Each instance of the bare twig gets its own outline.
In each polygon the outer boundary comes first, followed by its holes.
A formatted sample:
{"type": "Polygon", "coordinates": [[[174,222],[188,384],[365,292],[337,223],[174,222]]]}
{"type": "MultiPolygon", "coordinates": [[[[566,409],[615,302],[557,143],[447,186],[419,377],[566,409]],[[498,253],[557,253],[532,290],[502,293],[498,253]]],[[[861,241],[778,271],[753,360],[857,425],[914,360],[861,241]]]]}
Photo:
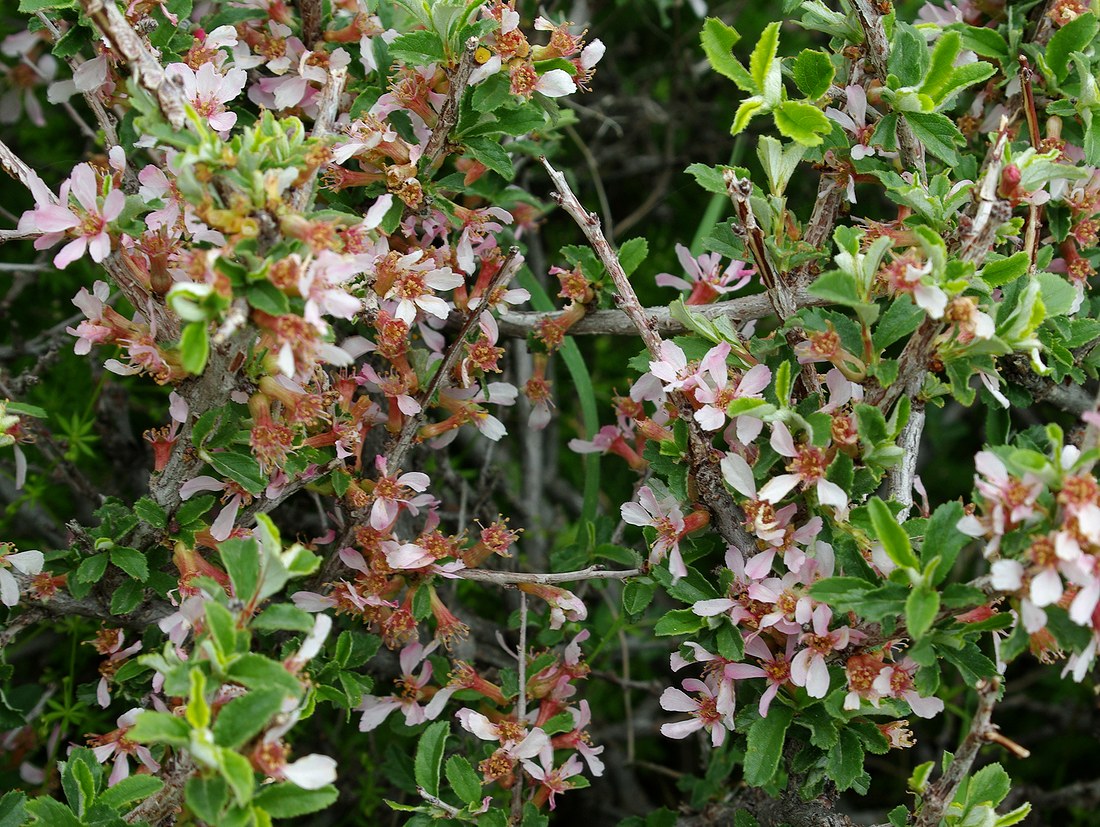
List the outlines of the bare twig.
{"type": "MultiPolygon", "coordinates": [[[[786,282],[786,275],[775,268],[768,253],[764,233],[757,222],[751,203],[752,185],[749,179],[739,179],[735,171],[730,168],[724,172],[724,181],[742,230],[745,244],[755,262],[758,274],[765,287],[772,306],[781,323],[785,323],[798,311],[791,288],[786,282]]],[[[800,376],[803,396],[820,391],[820,381],[813,362],[801,365],[800,376]]],[[[794,329],[786,330],[785,338],[793,349],[801,340],[800,332],[794,329]]]]}
{"type": "Polygon", "coordinates": [[[925,412],[923,403],[915,402],[911,410],[909,419],[901,434],[900,441],[902,456],[898,464],[887,470],[886,491],[889,499],[902,505],[902,510],[897,516],[899,522],[905,521],[913,504],[913,487],[922,433],[925,421],[925,412]]]}
{"type": "MultiPolygon", "coordinates": [[[[468,312],[458,333],[452,342],[437,370],[419,400],[421,407],[421,413],[406,417],[402,429],[392,447],[386,453],[389,468],[395,471],[400,468],[405,454],[411,446],[426,410],[436,392],[446,386],[451,371],[459,357],[467,335],[478,322],[482,311],[478,308],[468,312]]],[[[506,284],[524,262],[518,248],[512,247],[509,251],[504,261],[486,288],[484,295],[488,298],[497,288],[506,284]]]]}
{"type": "Polygon", "coordinates": [[[450,76],[450,86],[445,100],[440,110],[439,118],[428,141],[418,166],[420,170],[425,172],[434,168],[443,153],[448,137],[458,118],[460,101],[467,86],[475,65],[474,56],[479,41],[475,36],[466,41],[456,69],[450,76]]]}
{"type": "MultiPolygon", "coordinates": [[[[0,164],[8,174],[23,184],[29,191],[34,192],[34,182],[40,180],[27,164],[14,153],[7,145],[0,141],[0,164]]],[[[10,236],[14,238],[21,238],[32,237],[40,232],[23,233],[19,231],[8,231],[21,233],[17,236],[10,236]]],[[[57,198],[51,192],[49,197],[52,203],[57,203],[57,198]]]]}
{"type": "Polygon", "coordinates": [[[969,771],[982,745],[989,741],[996,728],[990,720],[995,703],[999,684],[994,680],[979,684],[978,689],[979,702],[968,733],[948,768],[936,781],[929,785],[922,797],[922,805],[914,823],[914,827],[938,827],[947,808],[953,801],[958,788],[969,771]]]}
{"type": "Polygon", "coordinates": [[[298,0],[298,4],[301,21],[302,40],[307,49],[313,49],[322,36],[322,0],[298,0]]]}
{"type": "MultiPolygon", "coordinates": [[[[672,392],[671,397],[688,429],[688,458],[695,476],[697,492],[700,500],[710,512],[715,528],[724,540],[751,555],[756,549],[755,539],[743,529],[744,515],[724,485],[711,440],[701,429],[693,418],[691,404],[681,392],[672,392]]],[[[661,348],[662,340],[653,321],[642,306],[616,254],[601,231],[599,218],[585,209],[570,188],[563,174],[559,172],[543,157],[541,161],[550,177],[556,192],[552,197],[578,224],[607,271],[616,289],[615,300],[634,326],[653,357],[659,360],[663,358],[661,348]]]]}
{"type": "MultiPolygon", "coordinates": [[[[338,111],[340,101],[347,78],[346,68],[330,69],[328,80],[321,94],[318,114],[311,135],[315,138],[321,138],[331,133],[338,111]]],[[[301,212],[308,212],[312,207],[316,193],[316,178],[320,167],[315,167],[307,180],[293,194],[290,200],[292,207],[301,212]]],[[[302,12],[304,21],[306,5],[311,5],[313,0],[303,0],[302,12]]]]}
{"type": "MultiPolygon", "coordinates": [[[[767,294],[760,293],[730,300],[691,307],[692,313],[711,319],[726,317],[736,324],[770,316],[774,311],[767,294]]],[[[569,335],[598,335],[637,336],[637,328],[623,310],[589,310],[586,315],[569,328],[569,335]]],[[[561,316],[561,311],[538,312],[526,311],[509,311],[501,314],[498,323],[501,335],[511,337],[526,337],[530,332],[535,331],[547,320],[561,316]]],[[[658,333],[675,335],[688,332],[688,328],[679,320],[672,317],[667,307],[644,308],[644,314],[658,333]]],[[[819,306],[827,302],[802,290],[794,290],[791,295],[797,307],[819,306]]]]}
{"type": "MultiPolygon", "coordinates": [[[[517,650],[517,679],[518,693],[516,709],[517,721],[522,725],[526,718],[527,708],[527,693],[526,658],[528,609],[526,592],[520,591],[519,623],[519,640],[517,650]]],[[[522,812],[523,775],[520,771],[516,776],[511,805],[513,823],[519,823],[522,812]]]]}
{"type": "Polygon", "coordinates": [[[146,43],[128,22],[115,3],[102,0],[80,0],[83,10],[107,40],[116,54],[121,55],[130,66],[136,80],[156,98],[169,124],[179,131],[186,124],[185,101],[179,88],[168,80],[160,61],[154,57],[146,43]]]}
{"type": "Polygon", "coordinates": [[[606,570],[597,564],[584,569],[566,572],[548,573],[532,573],[495,571],[480,569],[461,569],[454,573],[458,578],[506,586],[526,583],[549,585],[589,580],[623,580],[639,576],[643,573],[641,569],[615,570],[606,570]]]}

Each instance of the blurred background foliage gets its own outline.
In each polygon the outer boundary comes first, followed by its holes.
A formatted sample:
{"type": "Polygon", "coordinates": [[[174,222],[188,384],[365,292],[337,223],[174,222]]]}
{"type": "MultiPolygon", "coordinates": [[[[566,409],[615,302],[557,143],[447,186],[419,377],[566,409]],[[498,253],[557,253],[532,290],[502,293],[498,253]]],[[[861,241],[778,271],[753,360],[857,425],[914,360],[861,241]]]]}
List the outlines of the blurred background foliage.
{"type": "MultiPolygon", "coordinates": [[[[713,201],[684,170],[688,165],[736,162],[757,172],[754,131],[732,140],[727,129],[740,96],[728,81],[710,72],[698,43],[704,0],[599,0],[587,2],[518,3],[526,22],[539,13],[589,23],[589,34],[608,45],[590,94],[568,100],[577,117],[556,157],[584,203],[598,211],[613,243],[640,236],[648,240],[649,256],[632,278],[645,305],[665,306],[676,294],[652,281],[659,272],[681,273],[673,248],[678,242],[702,253],[701,239],[730,212],[723,198],[713,201]]],[[[101,275],[87,259],[59,273],[27,242],[0,246],[0,395],[41,406],[51,414],[28,451],[33,470],[23,491],[15,491],[10,451],[0,455],[0,537],[24,548],[62,548],[69,540],[56,526],[91,519],[91,501],[72,494],[84,488],[132,500],[141,494],[152,458],[141,432],[166,421],[168,389],[107,373],[101,365],[112,353],[75,357],[69,343],[38,348],[43,331],[75,322],[71,297],[101,275]]],[[[689,800],[701,805],[727,772],[728,749],[699,751],[694,741],[670,741],[658,735],[657,695],[670,679],[667,642],[625,627],[616,588],[580,594],[589,606],[594,635],[587,646],[592,675],[582,691],[594,710],[593,738],[606,746],[607,773],[590,788],[564,797],[558,815],[564,823],[607,824],[689,800]]],[[[45,698],[45,712],[35,723],[37,738],[0,747],[0,790],[23,786],[16,771],[24,759],[41,766],[89,732],[111,730],[117,711],[101,711],[94,701],[98,658],[87,642],[97,630],[95,622],[73,617],[62,626],[21,638],[0,667],[0,685],[16,687],[0,703],[0,733],[22,724],[18,713],[45,698]]],[[[996,723],[1032,752],[1032,760],[1007,763],[1020,797],[1093,779],[1100,722],[1093,688],[1058,680],[1059,668],[1023,658],[1009,670],[1007,699],[998,707],[996,723]]],[[[402,824],[382,801],[409,791],[413,737],[397,719],[366,737],[335,715],[326,725],[313,727],[320,741],[298,748],[338,756],[345,802],[320,817],[323,824],[402,824]]],[[[610,539],[617,523],[604,515],[593,527],[578,523],[582,462],[564,444],[583,433],[582,412],[563,365],[555,359],[559,414],[544,443],[547,474],[561,479],[541,525],[526,526],[528,549],[549,550],[549,565],[565,567],[588,548],[590,530],[599,542],[610,539]]],[[[918,468],[933,504],[970,495],[974,457],[988,428],[1021,430],[1050,418],[1074,425],[1052,409],[1016,407],[994,421],[949,401],[945,408],[929,408],[925,445],[918,468]]],[[[55,189],[77,162],[107,160],[62,107],[47,105],[42,129],[25,118],[1,124],[3,139],[55,189]]],[[[852,812],[881,820],[885,808],[902,799],[911,768],[955,746],[968,725],[964,708],[929,725],[915,721],[916,747],[871,759],[872,787],[868,798],[850,802],[852,812]]],[[[578,337],[604,423],[611,421],[611,398],[629,388],[626,361],[642,349],[634,339],[578,337]]],[[[509,511],[502,492],[519,487],[523,461],[517,441],[506,438],[492,453],[470,445],[455,457],[475,480],[494,479],[486,511],[509,511]]],[[[534,277],[547,286],[547,267],[567,264],[556,251],[582,239],[564,215],[549,213],[537,232],[523,238],[534,277]]],[[[778,4],[735,0],[708,5],[704,11],[735,26],[743,36],[737,51],[746,58],[762,29],[778,14],[778,4]]],[[[617,504],[631,499],[637,477],[612,456],[601,461],[601,513],[617,514],[617,504]]],[[[1,179],[0,222],[11,228],[32,200],[17,182],[1,179]]],[[[465,583],[460,591],[471,616],[491,617],[503,611],[497,596],[465,583]]],[[[803,219],[810,214],[817,188],[816,175],[792,180],[788,200],[803,219]]],[[[517,184],[543,197],[550,189],[542,170],[533,164],[521,170],[517,184]]],[[[783,28],[782,55],[814,45],[812,35],[792,25],[783,28]]],[[[13,2],[0,10],[0,37],[23,29],[13,2]]],[[[1100,824],[1093,809],[1062,810],[1066,825],[1100,824]]],[[[912,20],[921,3],[899,3],[899,15],[912,20]]],[[[561,633],[544,632],[535,645],[557,644],[561,633]]],[[[0,94],[13,83],[9,68],[0,70],[0,94]]],[[[861,202],[861,208],[890,215],[889,205],[861,202]]],[[[514,432],[524,427],[524,415],[517,410],[508,426],[514,432]]],[[[1100,784],[1092,784],[1093,801],[1100,802],[1100,784]]]]}

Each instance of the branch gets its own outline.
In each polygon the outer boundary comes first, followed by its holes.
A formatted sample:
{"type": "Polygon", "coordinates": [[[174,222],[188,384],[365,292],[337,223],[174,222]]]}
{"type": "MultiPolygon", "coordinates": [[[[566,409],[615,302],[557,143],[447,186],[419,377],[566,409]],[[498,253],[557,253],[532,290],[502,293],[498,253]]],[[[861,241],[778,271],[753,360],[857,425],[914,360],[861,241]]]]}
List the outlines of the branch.
{"type": "Polygon", "coordinates": [[[953,800],[958,788],[969,771],[982,745],[993,737],[997,729],[990,721],[995,702],[999,683],[995,680],[978,684],[979,704],[971,723],[969,732],[947,769],[936,782],[929,785],[922,797],[922,806],[914,822],[914,827],[938,827],[946,810],[953,800]]]}
{"type": "MultiPolygon", "coordinates": [[[[481,314],[480,306],[469,310],[458,333],[447,350],[442,361],[419,400],[421,411],[405,418],[401,432],[391,448],[386,452],[388,467],[395,472],[400,468],[405,454],[411,446],[426,410],[436,392],[446,386],[450,372],[458,360],[467,335],[477,323],[481,314]]],[[[517,247],[512,247],[500,267],[487,286],[483,295],[488,299],[497,288],[507,284],[524,262],[517,247]]]]}
{"type": "MultiPolygon", "coordinates": [[[[725,301],[691,307],[691,312],[709,319],[726,317],[736,324],[773,315],[774,310],[766,293],[759,293],[725,301]]],[[[605,310],[589,310],[584,317],[569,328],[569,335],[600,335],[633,336],[639,331],[623,310],[609,309],[605,310]]],[[[560,317],[564,311],[535,312],[531,311],[510,311],[501,313],[497,324],[502,336],[521,338],[538,329],[546,321],[560,317]]],[[[644,308],[645,315],[658,333],[676,335],[690,331],[681,321],[672,317],[668,307],[644,308]]],[[[797,307],[819,306],[827,302],[802,290],[797,290],[791,293],[797,307]]]]}
{"type": "MultiPolygon", "coordinates": [[[[785,275],[774,268],[767,250],[765,235],[757,221],[751,205],[752,183],[747,179],[739,179],[735,171],[730,169],[725,171],[723,176],[729,197],[733,203],[744,237],[745,244],[754,259],[758,274],[766,289],[770,301],[780,322],[785,324],[798,310],[785,275]]],[[[813,363],[801,365],[800,376],[803,396],[820,391],[820,381],[813,363]]],[[[792,350],[802,338],[798,330],[788,329],[784,335],[792,350]]]]}
{"type": "Polygon", "coordinates": [[[154,95],[170,125],[177,130],[182,130],[186,122],[186,103],[178,87],[169,81],[159,60],[155,58],[140,35],[135,31],[114,3],[101,0],[80,0],[80,4],[86,16],[91,19],[114,51],[125,59],[129,65],[136,81],[154,95]]]}
{"type": "MultiPolygon", "coordinates": [[[[526,592],[520,591],[519,625],[519,640],[517,648],[517,677],[518,695],[516,705],[516,720],[522,724],[525,720],[527,712],[526,665],[527,631],[528,609],[526,592]]],[[[522,771],[516,774],[511,803],[512,817],[512,822],[518,824],[521,820],[523,805],[522,797],[524,782],[522,771]]]]}
{"type": "MultiPolygon", "coordinates": [[[[885,83],[889,73],[888,62],[890,48],[882,21],[882,15],[871,0],[851,0],[866,38],[867,55],[879,80],[885,83]]],[[[917,172],[923,181],[927,178],[923,146],[917,141],[904,117],[898,117],[897,134],[903,168],[917,172]]]]}
{"type": "MultiPolygon", "coordinates": [[[[331,133],[338,111],[340,101],[347,78],[347,68],[336,68],[329,71],[328,80],[321,94],[318,113],[310,137],[321,138],[331,133]]],[[[316,179],[321,165],[313,167],[307,180],[291,196],[290,203],[293,208],[301,213],[311,211],[316,192],[316,179]]],[[[306,6],[312,6],[315,0],[302,0],[303,29],[305,17],[306,6]]]]}
{"type": "Polygon", "coordinates": [[[479,43],[478,38],[472,37],[466,41],[457,67],[450,77],[450,86],[445,100],[440,110],[439,117],[417,167],[422,171],[432,170],[442,154],[451,131],[458,119],[460,100],[475,66],[474,55],[479,43]]]}
{"type": "MultiPolygon", "coordinates": [[[[33,194],[35,189],[33,185],[39,180],[37,176],[26,163],[13,152],[7,145],[0,141],[0,164],[8,174],[23,184],[33,194]]],[[[5,232],[10,234],[3,240],[33,237],[39,235],[40,231],[32,231],[28,233],[18,230],[5,232]]],[[[57,198],[50,192],[50,199],[52,203],[57,204],[57,198]]]]}
{"type": "Polygon", "coordinates": [[[899,522],[904,522],[913,504],[913,486],[921,439],[925,421],[925,411],[923,402],[914,402],[909,419],[901,434],[900,443],[902,454],[900,462],[887,471],[886,492],[889,499],[902,505],[902,510],[897,516],[899,522]]]}
{"type": "Polygon", "coordinates": [[[302,40],[306,48],[312,50],[317,42],[322,36],[322,0],[298,0],[298,4],[301,21],[302,40]]]}
{"type": "MultiPolygon", "coordinates": [[[[699,497],[710,513],[716,529],[724,541],[741,549],[751,555],[757,547],[755,539],[743,529],[744,515],[724,485],[711,439],[705,435],[693,417],[691,404],[682,392],[673,392],[670,396],[687,428],[689,436],[688,457],[696,480],[699,497]]],[[[616,254],[601,231],[599,218],[585,209],[571,190],[563,174],[552,167],[543,156],[540,161],[546,169],[556,190],[552,197],[578,224],[607,271],[616,289],[615,300],[632,323],[653,357],[661,360],[661,337],[653,320],[642,306],[616,254]]]]}
{"type": "Polygon", "coordinates": [[[549,585],[589,580],[624,580],[642,575],[644,571],[639,568],[624,570],[606,570],[597,564],[584,569],[557,573],[532,573],[497,571],[478,569],[461,569],[454,573],[457,578],[505,586],[527,583],[542,585],[549,585]]]}

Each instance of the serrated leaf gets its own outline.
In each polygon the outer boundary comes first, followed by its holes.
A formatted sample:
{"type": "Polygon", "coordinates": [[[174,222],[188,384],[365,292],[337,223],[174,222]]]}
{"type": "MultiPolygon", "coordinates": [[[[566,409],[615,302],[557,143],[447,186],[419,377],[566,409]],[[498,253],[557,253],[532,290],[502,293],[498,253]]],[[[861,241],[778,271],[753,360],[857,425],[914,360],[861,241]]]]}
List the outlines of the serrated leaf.
{"type": "Polygon", "coordinates": [[[149,576],[149,570],[147,558],[138,550],[126,547],[113,547],[110,552],[111,563],[118,567],[132,577],[142,582],[146,581],[149,576]]]}
{"type": "Polygon", "coordinates": [[[649,606],[656,591],[656,585],[652,580],[635,578],[627,581],[623,590],[622,602],[624,611],[631,616],[638,616],[649,606]]]}
{"type": "Polygon", "coordinates": [[[654,629],[654,636],[679,636],[692,634],[705,626],[705,618],[696,615],[689,609],[677,609],[667,613],[656,622],[654,629]]]}
{"type": "Polygon", "coordinates": [[[214,775],[207,778],[196,776],[189,778],[185,787],[186,802],[191,811],[205,821],[212,824],[218,823],[221,812],[228,800],[229,789],[222,776],[214,775]]]}
{"type": "Polygon", "coordinates": [[[1068,78],[1070,58],[1072,54],[1083,50],[1094,41],[1100,28],[1096,16],[1091,12],[1086,12],[1057,30],[1051,38],[1044,53],[1048,65],[1060,83],[1068,78]]]}
{"type": "Polygon", "coordinates": [[[780,22],[772,22],[763,30],[750,58],[750,72],[754,87],[753,91],[767,98],[766,87],[776,56],[778,48],[780,22]]]}
{"type": "Polygon", "coordinates": [[[773,115],[777,127],[781,134],[792,139],[805,146],[817,146],[823,142],[823,136],[832,131],[832,123],[822,111],[812,104],[799,101],[785,101],[774,110],[773,115]]]}
{"type": "Polygon", "coordinates": [[[964,142],[964,137],[955,124],[945,116],[938,113],[907,112],[904,117],[915,137],[928,151],[949,165],[956,166],[959,162],[959,156],[955,146],[964,142]]]}
{"type": "Polygon", "coordinates": [[[389,52],[392,58],[414,65],[426,65],[443,61],[445,57],[444,45],[440,37],[436,32],[427,30],[420,30],[406,33],[394,39],[389,45],[389,52]]]}
{"type": "Polygon", "coordinates": [[[422,734],[418,743],[414,764],[414,772],[416,783],[431,795],[437,796],[439,792],[440,771],[447,738],[450,733],[450,723],[444,720],[433,723],[422,734]]]}
{"type": "Polygon", "coordinates": [[[109,560],[108,554],[104,552],[84,559],[77,568],[74,574],[76,580],[85,583],[91,583],[96,582],[101,579],[107,567],[109,560]]]}
{"type": "Polygon", "coordinates": [[[134,802],[143,800],[160,791],[164,787],[164,782],[155,776],[146,774],[138,774],[129,776],[119,781],[99,795],[96,801],[97,805],[104,805],[112,809],[119,809],[134,802]]]}
{"type": "Polygon", "coordinates": [[[110,609],[112,615],[124,615],[135,610],[143,598],[144,590],[140,582],[136,580],[126,580],[116,589],[111,598],[110,609]]]}
{"type": "Polygon", "coordinates": [[[908,631],[914,641],[919,641],[931,628],[939,611],[940,605],[940,593],[929,586],[917,586],[909,595],[906,601],[906,623],[908,631]]]}
{"type": "Polygon", "coordinates": [[[451,756],[446,762],[445,773],[452,790],[458,796],[460,800],[469,805],[479,804],[482,796],[482,785],[480,776],[473,768],[468,760],[461,756],[451,756]]]}
{"type": "Polygon", "coordinates": [[[841,791],[851,788],[863,773],[864,751],[857,734],[849,729],[841,729],[838,742],[828,751],[826,762],[826,772],[841,791]]]}
{"type": "Polygon", "coordinates": [[[919,568],[919,562],[913,551],[909,537],[885,503],[877,497],[872,497],[866,505],[876,536],[883,545],[887,554],[899,567],[919,568]]]}
{"type": "Polygon", "coordinates": [[[267,481],[257,461],[252,457],[248,455],[226,452],[211,453],[207,461],[218,473],[237,482],[255,497],[262,494],[266,487],[267,481]]]}
{"type": "Polygon", "coordinates": [[[742,91],[755,92],[753,78],[741,63],[732,54],[732,48],[741,38],[736,30],[719,19],[711,17],[705,20],[701,35],[701,44],[711,66],[715,71],[733,81],[742,91]]]}
{"type": "Polygon", "coordinates": [[[207,323],[195,321],[188,324],[183,330],[179,345],[182,366],[187,372],[197,375],[203,372],[209,357],[209,335],[207,323]]]}
{"type": "Polygon", "coordinates": [[[221,709],[212,729],[217,745],[235,750],[263,730],[272,717],[279,713],[286,696],[283,692],[277,689],[257,689],[232,700],[221,709]]]}
{"type": "Polygon", "coordinates": [[[254,804],[262,808],[274,819],[295,818],[326,809],[335,804],[339,796],[337,788],[329,785],[316,789],[304,789],[290,782],[285,782],[263,786],[253,799],[254,804]]]}
{"type": "Polygon", "coordinates": [[[835,76],[835,68],[825,52],[806,49],[801,52],[795,60],[792,67],[792,73],[796,85],[810,100],[816,100],[822,97],[828,90],[835,76]]]}
{"type": "Polygon", "coordinates": [[[1012,282],[1027,272],[1030,263],[1029,254],[1025,251],[1021,251],[1010,256],[986,264],[979,273],[982,279],[991,287],[1001,287],[1012,282]]]}
{"type": "Polygon", "coordinates": [[[145,710],[136,716],[134,725],[127,733],[128,738],[139,743],[161,743],[177,747],[184,747],[189,743],[191,730],[186,721],[176,716],[166,713],[145,710]]]}
{"type": "Polygon", "coordinates": [[[630,276],[645,259],[648,254],[648,242],[643,238],[639,237],[630,239],[621,245],[618,252],[619,261],[626,275],[630,276]]]}
{"type": "Polygon", "coordinates": [[[755,786],[763,786],[771,781],[778,769],[787,730],[793,718],[793,712],[787,707],[773,704],[767,716],[756,721],[749,729],[744,765],[744,776],[746,783],[755,786]]]}

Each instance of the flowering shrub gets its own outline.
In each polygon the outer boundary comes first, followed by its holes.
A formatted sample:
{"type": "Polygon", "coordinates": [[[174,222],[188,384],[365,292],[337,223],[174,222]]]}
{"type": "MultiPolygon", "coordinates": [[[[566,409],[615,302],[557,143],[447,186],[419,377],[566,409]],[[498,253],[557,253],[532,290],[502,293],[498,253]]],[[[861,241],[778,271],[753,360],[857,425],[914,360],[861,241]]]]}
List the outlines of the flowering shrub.
{"type": "Polygon", "coordinates": [[[38,260],[19,264],[3,309],[73,273],[75,317],[48,306],[33,340],[13,336],[0,351],[0,447],[9,466],[0,567],[3,776],[0,823],[262,825],[305,816],[366,825],[404,813],[409,824],[541,825],[579,789],[624,783],[624,763],[675,773],[685,805],[627,810],[624,824],[853,825],[853,800],[872,793],[874,756],[913,748],[921,719],[969,719],[910,773],[878,819],[897,826],[1021,824],[1032,809],[1001,764],[1029,751],[992,722],[1010,664],[1031,652],[1077,683],[1092,675],[1100,630],[1100,412],[1081,384],[1097,379],[1099,327],[1090,282],[1098,252],[1097,10],[1083,3],[926,5],[915,16],[869,0],[789,0],[748,49],[731,23],[697,3],[700,56],[728,85],[735,160],[686,169],[714,206],[692,245],[635,237],[617,244],[562,172],[586,92],[598,88],[605,43],[573,22],[497,0],[367,2],[20,0],[25,24],[0,45],[8,63],[0,121],[39,129],[50,102],[96,142],[74,166],[31,166],[3,142],[0,163],[27,191],[4,241],[32,240],[38,260]],[[926,426],[940,407],[986,412],[972,493],[960,500],[926,489],[915,472],[926,426]],[[638,737],[699,742],[701,778],[638,756],[638,737]],[[579,482],[546,500],[545,453],[563,442],[579,482]],[[30,653],[56,645],[72,652],[37,685],[30,653]],[[589,360],[576,342],[584,334],[626,337],[589,360]],[[1062,409],[1054,422],[1010,416],[1044,399],[1062,409]],[[118,395],[110,429],[88,414],[112,388],[118,395]],[[67,362],[95,385],[49,373],[64,341],[67,362]],[[547,251],[539,226],[556,215],[563,242],[547,251]],[[794,195],[809,175],[818,190],[809,210],[794,195]],[[130,411],[153,426],[130,440],[130,411]]]}

